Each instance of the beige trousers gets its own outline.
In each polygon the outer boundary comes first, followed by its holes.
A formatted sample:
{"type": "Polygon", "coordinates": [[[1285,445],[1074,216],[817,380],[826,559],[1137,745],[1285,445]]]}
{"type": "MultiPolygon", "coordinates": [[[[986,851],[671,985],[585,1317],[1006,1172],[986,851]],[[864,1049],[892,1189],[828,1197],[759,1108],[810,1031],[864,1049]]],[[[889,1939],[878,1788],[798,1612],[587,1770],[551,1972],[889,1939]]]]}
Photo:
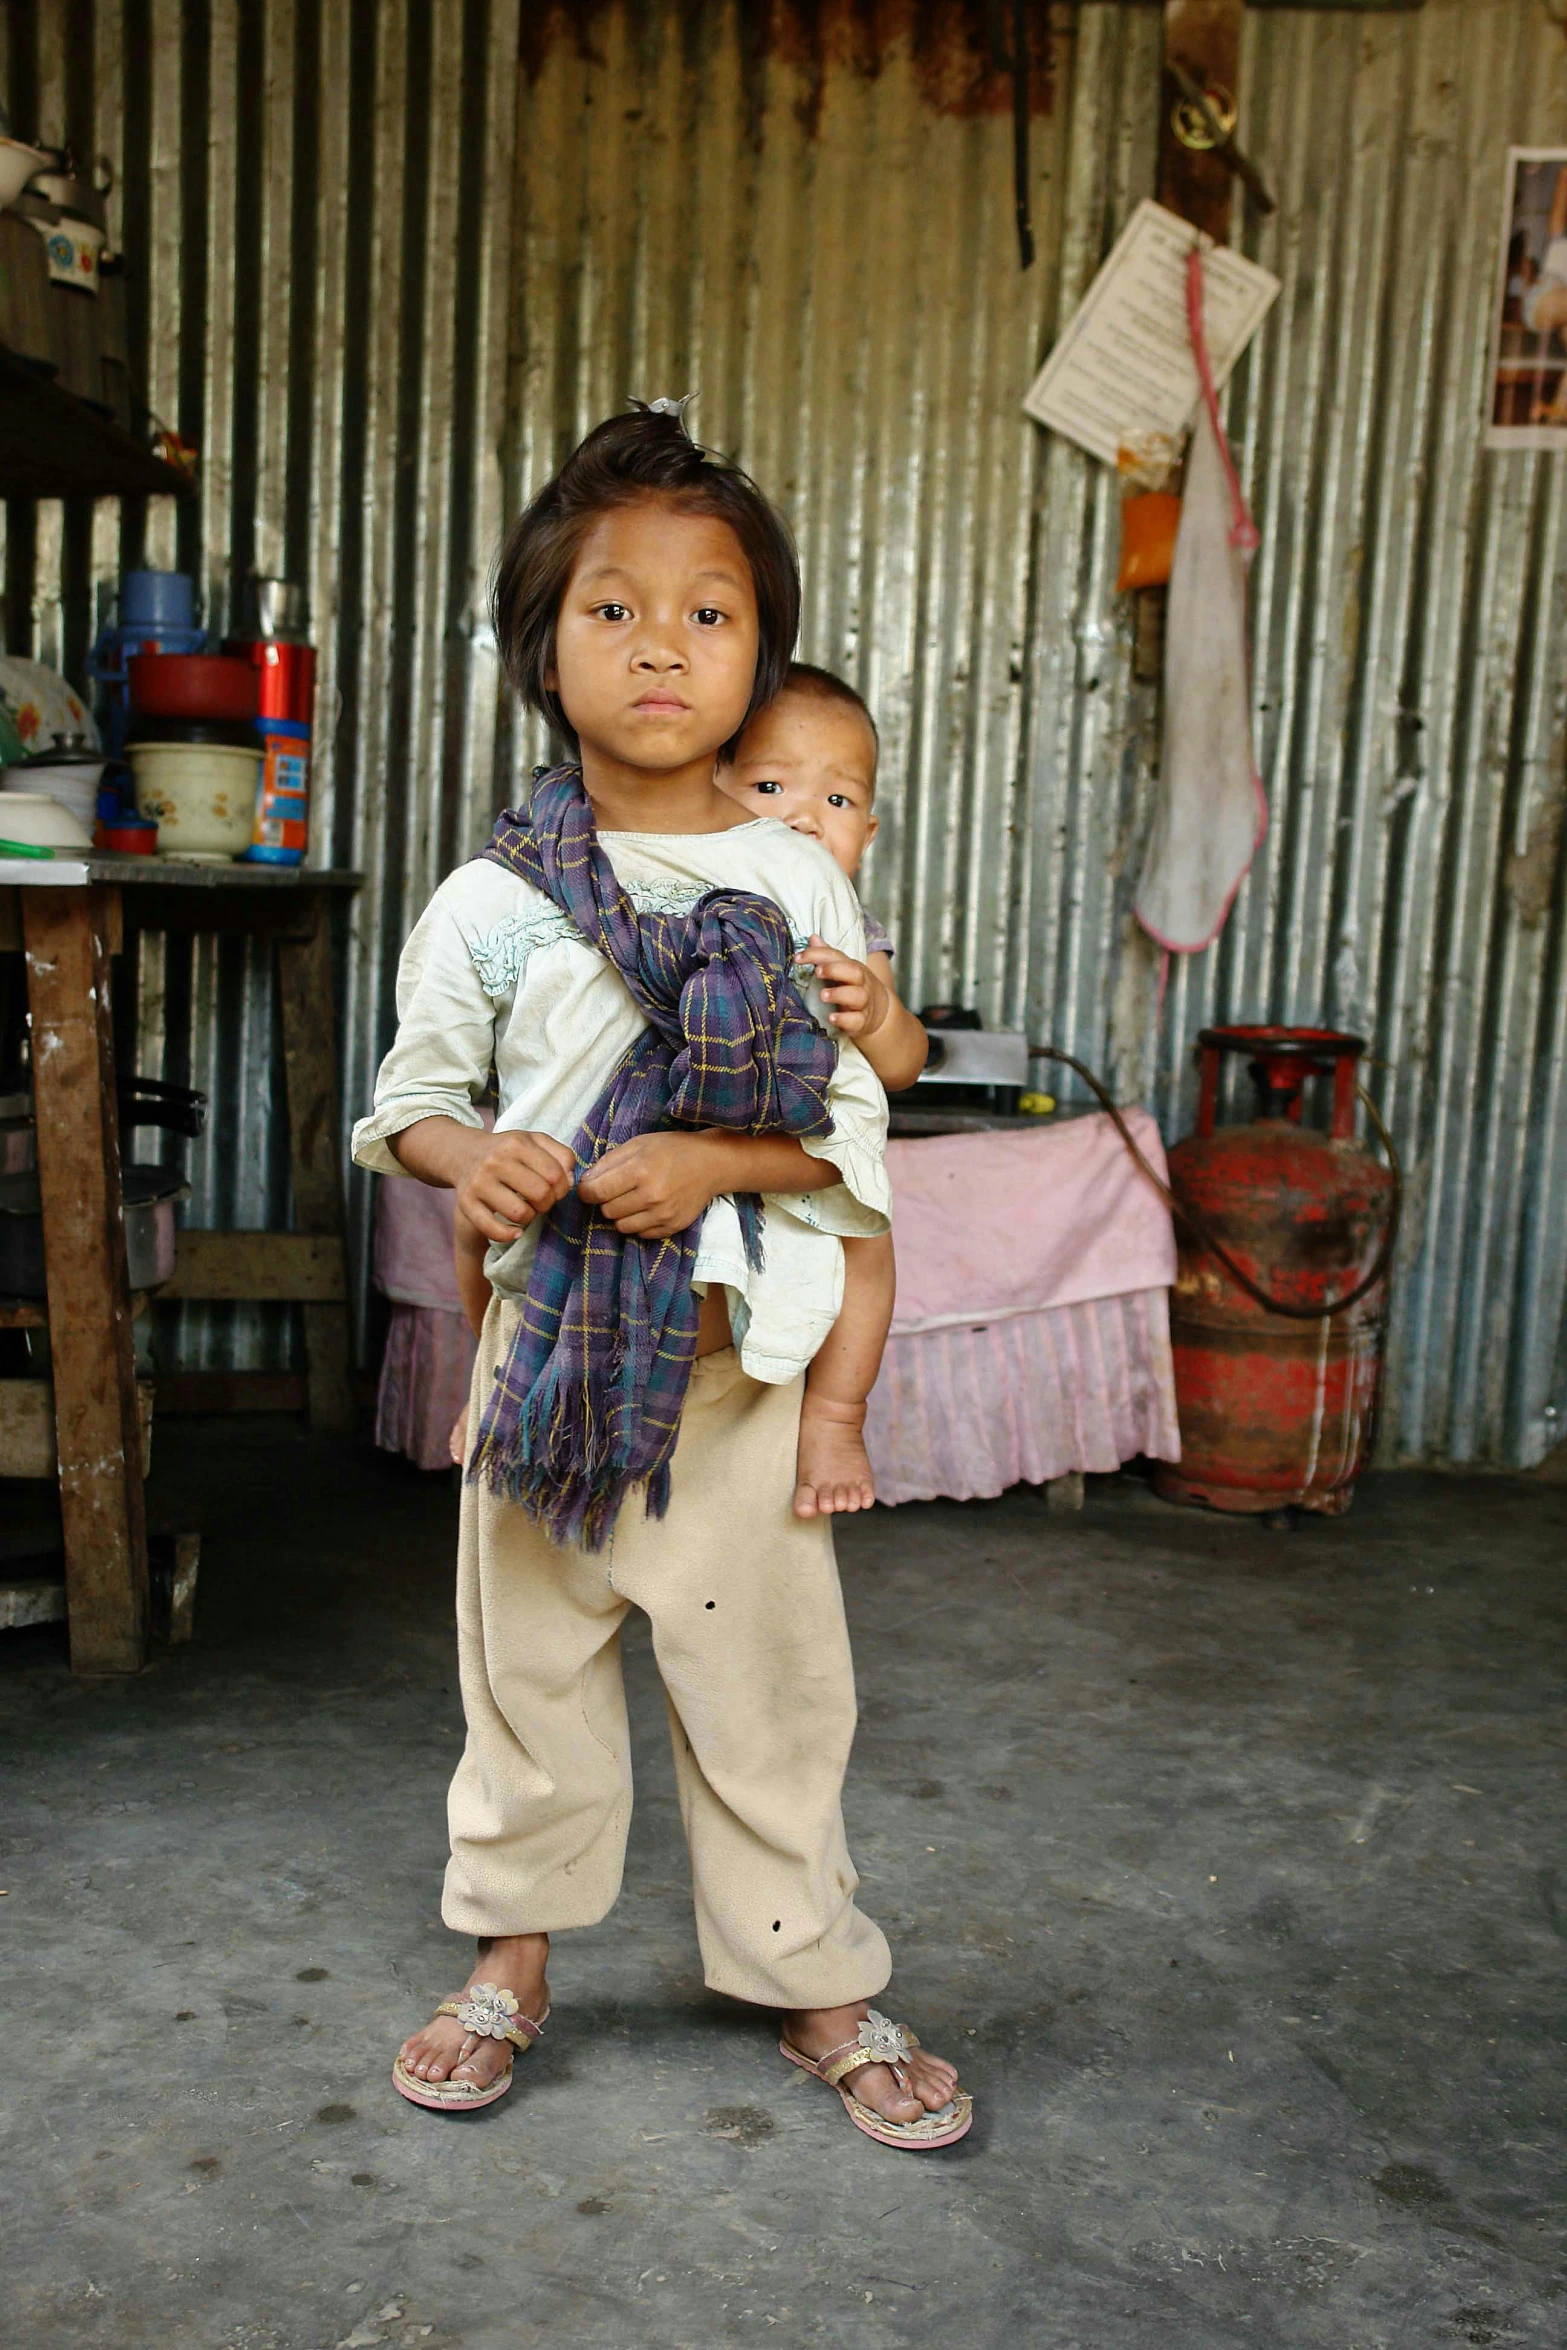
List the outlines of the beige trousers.
{"type": "MultiPolygon", "coordinates": [[[[468,1737],[448,1798],[451,1851],[442,1909],[448,1926],[480,1937],[596,1924],[618,1897],[632,1800],[628,1729],[619,1658],[619,1627],[632,1604],[646,1611],[667,1696],[706,1983],[738,1999],[787,2008],[834,2006],[880,1991],[891,1972],[886,1938],[853,1904],[857,1880],[845,1842],[839,1799],[856,1719],[852,1664],[828,1520],[798,1521],[791,1512],[802,1380],[783,1388],[751,1381],[731,1348],[695,1363],[674,1458],[671,1507],[662,1522],[648,1518],[634,1495],[602,1553],[556,1547],[522,1511],[479,1485],[464,1486],[458,1572],[459,1661],[468,1737]]],[[[474,1375],[472,1426],[516,1311],[498,1300],[490,1309],[474,1375]]]]}

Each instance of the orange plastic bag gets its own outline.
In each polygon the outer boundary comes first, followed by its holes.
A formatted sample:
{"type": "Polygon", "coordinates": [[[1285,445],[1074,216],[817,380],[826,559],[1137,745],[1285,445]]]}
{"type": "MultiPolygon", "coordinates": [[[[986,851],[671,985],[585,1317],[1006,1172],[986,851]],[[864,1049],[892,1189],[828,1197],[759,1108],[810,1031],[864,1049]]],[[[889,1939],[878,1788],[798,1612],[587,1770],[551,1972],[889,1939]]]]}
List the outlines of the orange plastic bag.
{"type": "Polygon", "coordinates": [[[1116,586],[1118,592],[1165,585],[1170,579],[1182,500],[1168,491],[1151,491],[1127,496],[1121,503],[1122,526],[1120,564],[1116,586]]]}

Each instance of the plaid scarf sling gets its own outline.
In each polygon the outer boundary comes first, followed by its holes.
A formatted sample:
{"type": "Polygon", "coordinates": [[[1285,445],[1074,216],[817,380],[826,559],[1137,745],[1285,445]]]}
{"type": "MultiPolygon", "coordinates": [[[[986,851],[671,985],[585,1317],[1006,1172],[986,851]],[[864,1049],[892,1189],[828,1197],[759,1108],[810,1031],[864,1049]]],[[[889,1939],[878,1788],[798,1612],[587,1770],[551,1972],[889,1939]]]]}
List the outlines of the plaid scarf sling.
{"type": "MultiPolygon", "coordinates": [[[[834,1043],[812,1020],[789,975],[793,950],[786,920],[771,900],[742,890],[711,889],[689,914],[636,913],[599,842],[579,770],[568,765],[536,774],[527,811],[503,811],[485,855],[547,895],[617,970],[649,1025],[627,1051],[572,1142],[580,1176],[615,1145],[668,1126],[818,1136],[832,1131],[826,1091],[837,1059],[834,1043]]],[[[524,1508],[557,1541],[601,1549],[630,1488],[644,1483],[650,1516],[667,1509],[672,1454],[694,1354],[699,1306],[690,1286],[701,1219],[671,1239],[623,1236],[573,1190],[543,1221],[515,1336],[484,1408],[468,1474],[524,1508]]],[[[736,1199],[749,1262],[761,1264],[761,1200],[753,1193],[736,1199]]]]}

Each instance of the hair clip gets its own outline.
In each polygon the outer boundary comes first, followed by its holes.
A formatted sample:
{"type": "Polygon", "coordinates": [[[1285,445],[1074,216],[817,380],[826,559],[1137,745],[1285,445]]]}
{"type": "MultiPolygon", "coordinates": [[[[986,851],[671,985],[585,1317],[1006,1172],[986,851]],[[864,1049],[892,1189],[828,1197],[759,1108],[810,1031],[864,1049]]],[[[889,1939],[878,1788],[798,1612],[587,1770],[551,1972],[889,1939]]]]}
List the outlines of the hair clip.
{"type": "Polygon", "coordinates": [[[645,403],[637,402],[647,414],[671,417],[683,432],[687,430],[684,420],[684,409],[700,395],[693,391],[675,398],[659,397],[645,403]]]}

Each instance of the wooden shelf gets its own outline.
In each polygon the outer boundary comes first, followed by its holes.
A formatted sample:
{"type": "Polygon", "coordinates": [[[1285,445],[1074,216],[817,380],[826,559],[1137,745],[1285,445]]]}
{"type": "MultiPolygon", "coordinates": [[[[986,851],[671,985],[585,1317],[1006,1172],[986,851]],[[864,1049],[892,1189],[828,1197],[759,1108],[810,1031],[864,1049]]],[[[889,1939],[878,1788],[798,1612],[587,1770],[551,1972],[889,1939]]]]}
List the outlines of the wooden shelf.
{"type": "MultiPolygon", "coordinates": [[[[48,1326],[47,1304],[43,1299],[21,1299],[0,1297],[0,1329],[46,1330],[48,1326]]],[[[139,1319],[146,1309],[150,1293],[144,1290],[132,1290],[131,1295],[132,1320],[139,1319]]]]}
{"type": "Polygon", "coordinates": [[[194,485],[188,477],[159,459],[111,420],[9,350],[0,345],[0,498],[89,498],[143,495],[191,495],[194,485]]]}

